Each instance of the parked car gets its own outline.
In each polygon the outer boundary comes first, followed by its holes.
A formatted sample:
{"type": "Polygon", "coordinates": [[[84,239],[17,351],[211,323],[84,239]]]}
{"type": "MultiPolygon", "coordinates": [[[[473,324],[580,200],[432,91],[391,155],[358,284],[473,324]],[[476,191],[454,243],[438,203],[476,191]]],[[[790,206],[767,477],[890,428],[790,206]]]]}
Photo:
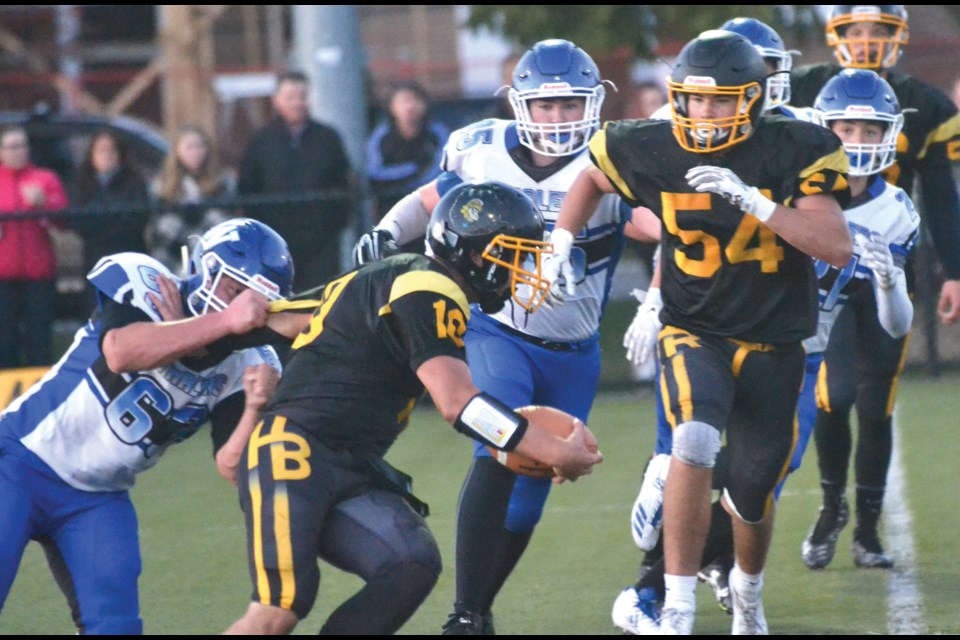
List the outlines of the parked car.
{"type": "MultiPolygon", "coordinates": [[[[26,130],[31,146],[31,160],[37,165],[54,170],[58,174],[65,185],[70,185],[95,134],[105,130],[114,134],[126,148],[132,164],[148,182],[157,175],[168,152],[169,143],[161,130],[147,122],[124,116],[108,116],[57,113],[41,106],[33,111],[0,111],[0,129],[10,126],[20,126],[26,130]]],[[[65,331],[70,332],[73,324],[86,317],[89,312],[83,294],[85,283],[82,261],[82,240],[73,232],[55,233],[54,242],[58,264],[58,319],[67,323],[65,331]]]]}
{"type": "Polygon", "coordinates": [[[169,144],[162,131],[153,125],[144,121],[124,116],[104,116],[85,114],[66,114],[53,112],[42,105],[33,111],[0,111],[0,128],[16,125],[26,130],[31,143],[32,160],[35,164],[52,169],[58,173],[65,184],[69,184],[94,134],[106,130],[116,135],[129,151],[131,160],[136,167],[148,181],[158,172],[167,153],[169,144]]]}

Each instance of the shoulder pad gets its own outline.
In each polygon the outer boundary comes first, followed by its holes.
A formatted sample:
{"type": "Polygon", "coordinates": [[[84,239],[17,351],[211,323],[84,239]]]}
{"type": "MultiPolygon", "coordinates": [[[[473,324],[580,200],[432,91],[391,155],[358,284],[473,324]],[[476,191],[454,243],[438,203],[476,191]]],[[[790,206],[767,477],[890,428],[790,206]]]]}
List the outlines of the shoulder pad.
{"type": "Polygon", "coordinates": [[[151,318],[158,321],[162,319],[147,297],[147,293],[160,294],[160,289],[155,277],[159,275],[166,276],[179,285],[180,281],[161,263],[155,259],[144,254],[130,252],[111,255],[100,259],[87,276],[88,280],[101,294],[118,303],[131,305],[146,312],[151,318]]]}
{"type": "Polygon", "coordinates": [[[457,171],[462,164],[464,157],[482,148],[481,143],[488,145],[492,144],[496,136],[510,121],[491,119],[485,119],[462,128],[452,133],[444,149],[444,156],[441,168],[446,171],[457,171]]]}

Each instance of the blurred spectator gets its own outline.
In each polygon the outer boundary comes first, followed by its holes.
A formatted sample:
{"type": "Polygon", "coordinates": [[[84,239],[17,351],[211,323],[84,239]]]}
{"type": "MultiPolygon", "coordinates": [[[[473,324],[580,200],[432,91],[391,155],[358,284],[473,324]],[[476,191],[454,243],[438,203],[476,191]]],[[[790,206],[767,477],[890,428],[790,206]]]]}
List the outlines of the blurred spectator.
{"type": "Polygon", "coordinates": [[[497,90],[496,95],[502,98],[499,109],[492,117],[499,119],[512,120],[516,118],[512,107],[510,104],[508,96],[509,89],[513,83],[513,74],[516,67],[525,52],[515,51],[507,56],[501,64],[501,87],[497,90]]]}
{"type": "Polygon", "coordinates": [[[415,82],[398,84],[391,90],[387,103],[389,122],[379,125],[374,129],[367,142],[367,170],[371,189],[377,201],[377,221],[403,196],[438,176],[440,172],[439,164],[449,132],[445,126],[429,119],[429,99],[424,89],[415,82]]]}
{"type": "Polygon", "coordinates": [[[144,252],[144,231],[146,227],[149,198],[145,181],[129,162],[127,150],[112,132],[104,131],[95,134],[85,156],[78,169],[70,194],[70,207],[87,209],[89,213],[82,213],[71,218],[69,226],[83,238],[83,271],[84,277],[101,257],[120,252],[144,252]]]}
{"type": "Polygon", "coordinates": [[[181,247],[188,246],[189,237],[202,233],[232,216],[222,208],[204,206],[204,200],[229,198],[235,195],[235,182],[232,176],[221,169],[209,136],[197,126],[185,125],[178,131],[159,175],[151,185],[151,193],[160,205],[175,205],[154,215],[146,232],[147,252],[177,274],[182,270],[181,247]]]}
{"type": "Polygon", "coordinates": [[[55,286],[56,264],[52,242],[48,230],[55,222],[48,218],[4,220],[11,213],[31,210],[52,211],[66,209],[68,202],[61,181],[54,172],[31,165],[28,138],[23,128],[13,127],[0,132],[0,221],[0,283],[0,368],[49,365],[51,360],[50,330],[55,316],[56,291],[55,286]]]}
{"type": "Polygon", "coordinates": [[[951,97],[956,106],[960,109],[960,77],[958,77],[953,84],[951,93],[951,97]]]}
{"type": "Polygon", "coordinates": [[[246,213],[272,227],[287,241],[296,265],[294,289],[299,290],[315,286],[340,272],[340,231],[345,225],[350,213],[349,203],[343,199],[298,203],[294,200],[303,193],[350,188],[352,180],[352,171],[339,134],[332,128],[309,118],[307,76],[298,72],[286,72],[279,77],[273,103],[276,119],[253,135],[242,158],[238,186],[241,195],[289,194],[292,201],[288,204],[248,207],[246,213]]]}
{"type": "Polygon", "coordinates": [[[665,90],[655,82],[640,82],[635,85],[631,95],[625,106],[624,119],[648,119],[661,107],[667,103],[667,96],[665,90]]]}

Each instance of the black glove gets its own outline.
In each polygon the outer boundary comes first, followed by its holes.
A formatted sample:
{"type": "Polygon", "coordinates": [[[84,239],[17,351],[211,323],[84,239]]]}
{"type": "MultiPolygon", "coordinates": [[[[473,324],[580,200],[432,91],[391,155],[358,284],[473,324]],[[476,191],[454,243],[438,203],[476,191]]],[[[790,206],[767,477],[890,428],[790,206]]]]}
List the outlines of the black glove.
{"type": "Polygon", "coordinates": [[[354,247],[354,257],[355,265],[358,266],[383,259],[399,253],[399,248],[391,234],[387,231],[380,229],[374,228],[369,232],[363,235],[354,247]]]}

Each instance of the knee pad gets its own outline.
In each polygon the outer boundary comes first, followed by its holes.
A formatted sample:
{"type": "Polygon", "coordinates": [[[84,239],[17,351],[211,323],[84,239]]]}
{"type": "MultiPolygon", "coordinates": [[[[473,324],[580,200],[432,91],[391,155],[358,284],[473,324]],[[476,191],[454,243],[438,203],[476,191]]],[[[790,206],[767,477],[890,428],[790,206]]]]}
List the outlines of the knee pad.
{"type": "Polygon", "coordinates": [[[717,455],[721,447],[720,431],[705,422],[689,421],[681,424],[674,430],[672,455],[682,462],[699,468],[713,468],[716,463],[717,455]]]}

